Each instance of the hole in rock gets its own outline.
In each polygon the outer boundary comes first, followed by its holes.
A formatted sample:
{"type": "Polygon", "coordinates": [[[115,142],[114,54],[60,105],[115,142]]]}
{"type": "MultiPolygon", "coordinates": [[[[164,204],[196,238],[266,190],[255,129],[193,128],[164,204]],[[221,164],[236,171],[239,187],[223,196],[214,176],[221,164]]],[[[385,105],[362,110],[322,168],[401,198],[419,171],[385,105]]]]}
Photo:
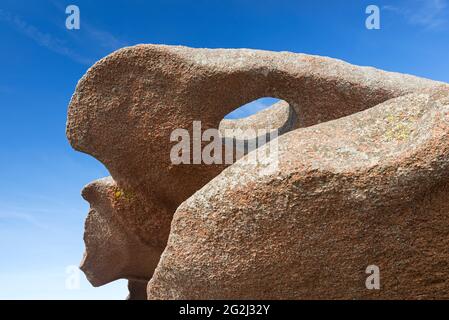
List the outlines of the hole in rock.
{"type": "Polygon", "coordinates": [[[295,129],[297,124],[297,119],[295,111],[286,101],[270,97],[264,97],[246,104],[233,111],[224,117],[219,126],[221,136],[227,149],[226,154],[231,155],[230,149],[235,148],[234,156],[235,160],[260,147],[285,133],[295,129]]]}
{"type": "Polygon", "coordinates": [[[224,119],[230,119],[232,120],[244,118],[255,114],[270,107],[276,103],[280,101],[280,99],[269,97],[264,97],[259,99],[258,99],[248,103],[234,110],[224,117],[224,119]]]}

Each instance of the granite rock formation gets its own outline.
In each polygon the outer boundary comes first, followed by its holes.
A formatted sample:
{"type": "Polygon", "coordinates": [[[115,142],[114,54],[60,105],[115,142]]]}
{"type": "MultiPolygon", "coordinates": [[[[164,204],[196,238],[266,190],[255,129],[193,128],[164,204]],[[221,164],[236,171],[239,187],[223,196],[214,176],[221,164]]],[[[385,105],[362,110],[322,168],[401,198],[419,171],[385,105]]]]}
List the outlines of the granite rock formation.
{"type": "MultiPolygon", "coordinates": [[[[136,194],[128,190],[124,191],[110,176],[95,181],[85,186],[82,192],[83,198],[90,203],[91,208],[86,221],[84,239],[86,250],[80,267],[93,286],[100,286],[118,279],[129,279],[129,299],[139,299],[142,295],[142,283],[146,283],[150,280],[167,240],[173,212],[170,207],[156,202],[146,202],[137,198],[136,194]]],[[[244,120],[223,120],[220,124],[219,129],[222,133],[222,140],[225,148],[226,144],[233,143],[237,140],[247,140],[245,136],[240,138],[238,129],[245,130],[249,128],[261,129],[272,128],[279,128],[280,134],[292,130],[296,125],[296,119],[294,113],[289,105],[282,101],[244,120]],[[229,137],[225,135],[227,128],[238,134],[229,137]]],[[[215,166],[216,174],[221,171],[222,166],[215,166]]]]}
{"type": "Polygon", "coordinates": [[[264,167],[255,167],[242,161],[236,162],[182,204],[175,213],[168,243],[149,286],[149,297],[153,299],[284,299],[449,298],[449,202],[449,91],[445,90],[429,94],[413,94],[390,100],[365,112],[312,127],[297,130],[279,138],[279,169],[267,174],[264,167]],[[370,265],[378,265],[382,273],[382,290],[367,290],[365,268],[370,265]]]}
{"type": "MultiPolygon", "coordinates": [[[[148,297],[154,299],[377,298],[445,298],[449,293],[447,244],[449,240],[447,193],[449,154],[447,148],[449,85],[411,76],[351,65],[335,59],[283,52],[279,53],[253,50],[207,49],[149,45],[140,45],[119,50],[95,64],[80,81],[70,103],[67,124],[67,137],[75,149],[92,155],[108,168],[112,177],[93,182],[83,190],[83,196],[91,205],[85,232],[86,254],[81,267],[93,285],[101,285],[120,278],[130,279],[130,298],[142,298],[142,284],[149,280],[148,297]],[[203,131],[212,128],[263,128],[278,129],[283,135],[258,149],[269,150],[276,142],[275,167],[268,163],[255,165],[245,161],[252,153],[230,165],[172,164],[170,135],[177,127],[192,131],[193,121],[201,121],[203,131]],[[286,101],[245,120],[222,121],[224,115],[246,103],[267,95],[286,101]],[[384,285],[380,291],[368,291],[365,286],[365,267],[371,264],[379,265],[384,285]]],[[[225,144],[240,138],[223,136],[225,144]]]]}

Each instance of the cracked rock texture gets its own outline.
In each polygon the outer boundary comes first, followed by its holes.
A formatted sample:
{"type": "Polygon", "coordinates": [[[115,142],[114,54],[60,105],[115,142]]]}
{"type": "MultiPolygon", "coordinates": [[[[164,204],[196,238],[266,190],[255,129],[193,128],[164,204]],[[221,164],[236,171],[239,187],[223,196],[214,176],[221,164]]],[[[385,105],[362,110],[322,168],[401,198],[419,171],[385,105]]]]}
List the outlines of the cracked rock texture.
{"type": "Polygon", "coordinates": [[[284,52],[224,49],[194,49],[183,47],[141,45],[119,50],[95,64],[80,81],[70,103],[67,124],[67,137],[74,148],[94,156],[108,168],[112,177],[93,182],[83,190],[83,196],[91,205],[85,232],[86,253],[81,266],[93,285],[101,285],[120,278],[130,279],[130,298],[142,298],[142,283],[148,282],[148,298],[153,299],[207,299],[400,298],[447,298],[449,294],[449,257],[447,253],[449,234],[447,197],[448,173],[449,86],[435,81],[353,65],[335,59],[284,52]],[[225,142],[240,139],[223,133],[225,128],[279,128],[283,135],[258,150],[278,149],[268,163],[253,164],[245,161],[251,153],[225,169],[226,165],[173,165],[170,159],[170,133],[178,127],[192,131],[192,121],[201,121],[203,130],[219,127],[225,142]],[[267,95],[284,100],[268,110],[243,120],[222,120],[225,115],[248,102],[267,95]],[[382,290],[367,291],[365,268],[373,264],[380,267],[382,290]]]}

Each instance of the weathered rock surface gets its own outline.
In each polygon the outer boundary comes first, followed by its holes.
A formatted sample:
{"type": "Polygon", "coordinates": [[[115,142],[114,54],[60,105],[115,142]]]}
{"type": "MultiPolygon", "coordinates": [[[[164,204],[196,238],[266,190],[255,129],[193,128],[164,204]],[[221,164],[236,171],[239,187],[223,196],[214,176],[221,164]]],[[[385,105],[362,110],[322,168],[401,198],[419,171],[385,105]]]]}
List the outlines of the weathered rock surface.
{"type": "MultiPolygon", "coordinates": [[[[151,278],[160,256],[166,244],[173,212],[170,207],[155,201],[141,200],[132,191],[120,189],[111,176],[89,183],[82,191],[82,195],[90,204],[91,209],[86,220],[84,239],[86,247],[85,254],[80,267],[94,286],[100,286],[121,278],[129,279],[130,300],[142,299],[142,290],[144,286],[146,299],[146,285],[151,278]]],[[[280,127],[282,133],[291,130],[296,124],[296,120],[292,115],[292,111],[288,104],[281,102],[251,117],[251,121],[246,120],[227,120],[219,126],[223,131],[223,142],[226,143],[226,137],[224,133],[226,129],[238,130],[272,128],[280,127]]],[[[217,167],[216,175],[221,170],[217,167]]],[[[237,139],[244,138],[237,135],[237,139]]]]}
{"type": "MultiPolygon", "coordinates": [[[[92,204],[85,231],[86,254],[81,267],[94,285],[101,285],[119,278],[130,279],[131,296],[141,296],[141,283],[150,279],[167,241],[173,214],[178,207],[168,245],[148,289],[150,298],[249,298],[360,297],[361,292],[356,285],[353,271],[363,252],[369,251],[369,240],[381,241],[382,237],[366,231],[361,223],[367,220],[369,229],[389,233],[379,226],[395,221],[391,210],[397,210],[413,223],[418,222],[398,209],[430,200],[424,193],[444,181],[444,174],[436,169],[425,171],[432,161],[446,161],[436,146],[427,157],[415,150],[441,139],[424,135],[439,132],[435,124],[441,111],[433,105],[443,103],[448,87],[444,84],[411,76],[351,65],[334,59],[284,52],[280,53],[252,50],[215,50],[149,45],[140,45],[119,50],[95,64],[80,81],[70,103],[67,124],[67,137],[74,148],[93,156],[106,165],[113,177],[94,182],[85,188],[82,196],[92,204]],[[170,159],[170,135],[175,128],[191,130],[193,121],[201,121],[203,131],[212,128],[259,128],[273,125],[283,133],[295,128],[323,124],[293,131],[276,140],[279,144],[279,165],[275,170],[249,167],[240,160],[212,181],[226,165],[173,165],[170,159]],[[246,103],[264,96],[276,97],[285,100],[267,111],[237,122],[222,120],[226,114],[246,103]],[[319,255],[332,254],[332,248],[348,259],[336,263],[338,272],[347,274],[332,284],[328,281],[329,269],[319,255]],[[342,247],[330,247],[330,242],[358,248],[355,253],[342,251],[342,247]],[[359,114],[353,114],[397,97],[401,97],[359,114]],[[402,107],[408,120],[396,120],[402,107]],[[385,217],[377,225],[373,222],[376,216],[385,217]],[[392,118],[384,118],[385,109],[391,112],[392,118]],[[204,186],[201,190],[179,207],[181,203],[204,186]],[[362,206],[367,207],[363,213],[356,212],[362,206]],[[351,115],[334,122],[327,121],[351,115]],[[427,181],[421,176],[428,173],[427,181]]],[[[407,266],[411,253],[397,263],[407,266]]],[[[442,206],[435,219],[444,215],[442,206]]],[[[397,225],[398,236],[404,236],[401,228],[397,225]]],[[[436,280],[435,286],[445,286],[436,280]]]]}
{"type": "Polygon", "coordinates": [[[155,207],[151,202],[143,203],[132,193],[121,190],[110,176],[89,184],[83,190],[82,195],[91,204],[91,209],[86,220],[84,239],[86,247],[86,251],[80,268],[84,271],[89,281],[95,286],[99,286],[121,278],[144,281],[148,282],[158,262],[160,255],[166,244],[172,212],[164,212],[164,206],[155,207]]]}
{"type": "Polygon", "coordinates": [[[401,74],[385,72],[371,68],[357,67],[334,59],[283,52],[279,53],[253,50],[199,49],[165,46],[140,45],[122,49],[97,62],[80,81],[70,103],[68,112],[67,135],[72,146],[76,149],[94,156],[106,166],[120,187],[130,189],[144,198],[153,198],[172,207],[174,212],[178,205],[214,177],[218,170],[212,165],[189,165],[173,166],[170,160],[170,134],[176,128],[190,129],[193,121],[201,121],[203,130],[217,128],[224,116],[240,106],[261,97],[270,96],[285,100],[296,112],[300,126],[307,126],[341,117],[372,107],[388,99],[415,91],[421,88],[435,86],[435,82],[401,74]]]}
{"type": "Polygon", "coordinates": [[[267,172],[263,166],[256,167],[241,160],[225,170],[181,205],[175,213],[168,243],[148,288],[149,298],[156,299],[337,299],[372,298],[449,298],[449,192],[449,87],[429,93],[417,93],[390,100],[369,110],[337,120],[291,132],[279,138],[278,170],[267,172]],[[382,287],[380,291],[368,291],[365,286],[365,268],[370,265],[378,265],[381,271],[382,287]]]}

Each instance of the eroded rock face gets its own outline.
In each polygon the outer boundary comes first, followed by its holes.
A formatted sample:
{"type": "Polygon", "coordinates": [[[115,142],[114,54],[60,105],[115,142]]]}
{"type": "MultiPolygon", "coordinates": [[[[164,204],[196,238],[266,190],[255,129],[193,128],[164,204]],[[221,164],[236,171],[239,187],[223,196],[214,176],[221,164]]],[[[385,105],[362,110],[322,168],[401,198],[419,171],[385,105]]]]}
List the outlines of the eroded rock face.
{"type": "Polygon", "coordinates": [[[431,93],[413,94],[390,100],[369,110],[344,118],[308,128],[293,131],[279,138],[278,170],[267,172],[263,166],[256,167],[241,160],[225,170],[180,206],[174,216],[169,241],[148,288],[149,299],[266,299],[449,298],[449,254],[447,250],[449,238],[449,91],[447,87],[431,93]],[[369,291],[365,286],[365,269],[370,265],[377,265],[381,270],[382,290],[369,291]]]}
{"type": "MultiPolygon", "coordinates": [[[[141,296],[141,285],[151,278],[167,241],[173,214],[177,208],[169,243],[148,289],[149,298],[285,298],[358,296],[360,292],[354,281],[353,264],[344,264],[347,275],[334,285],[327,281],[327,269],[318,257],[339,247],[325,247],[330,238],[348,236],[339,240],[347,246],[354,235],[362,239],[361,215],[354,210],[358,206],[366,206],[367,221],[381,214],[379,207],[385,207],[384,215],[416,201],[424,193],[417,186],[427,189],[445,180],[439,170],[430,171],[428,180],[421,181],[421,159],[413,146],[422,147],[432,139],[417,129],[425,123],[429,132],[436,132],[434,124],[426,121],[442,111],[432,105],[443,102],[448,88],[443,84],[411,76],[354,66],[334,59],[283,52],[279,53],[253,50],[215,50],[149,45],[140,45],[117,51],[94,65],[80,81],[70,103],[67,124],[67,137],[74,148],[93,156],[107,166],[112,177],[93,182],[84,189],[83,196],[91,205],[85,232],[86,254],[81,267],[94,285],[101,285],[119,278],[130,279],[130,297],[141,296]],[[281,133],[300,128],[279,138],[279,167],[269,169],[249,167],[240,160],[220,174],[226,165],[174,165],[170,158],[170,134],[177,128],[187,129],[191,134],[193,121],[201,121],[202,129],[219,128],[225,142],[241,139],[223,134],[225,128],[280,128],[281,133]],[[234,121],[222,120],[224,116],[241,105],[264,96],[276,97],[284,100],[270,109],[244,120],[234,121]],[[401,168],[404,163],[389,166],[388,159],[406,159],[410,162],[406,172],[401,168]],[[332,122],[327,122],[385,103],[371,110],[332,122]],[[306,286],[322,276],[322,287],[306,286]],[[340,284],[350,277],[353,281],[348,284],[349,293],[340,284]],[[411,188],[399,192],[401,179],[411,188]],[[407,121],[397,120],[403,107],[407,121]],[[188,287],[199,278],[197,285],[189,292],[188,287]],[[392,114],[390,118],[382,117],[386,109],[392,114]],[[233,285],[231,279],[244,280],[233,285]],[[266,287],[271,281],[277,288],[266,287]],[[207,260],[198,261],[203,253],[207,260]],[[200,189],[194,196],[178,206],[200,189]]],[[[359,261],[362,254],[348,254],[349,260],[359,261]]],[[[427,162],[440,156],[433,148],[427,162]]],[[[382,223],[387,224],[394,218],[390,215],[382,223]]],[[[363,242],[365,252],[370,248],[368,242],[363,242]]],[[[367,239],[382,239],[370,234],[367,239]]],[[[260,148],[270,148],[272,142],[260,148]]]]}
{"type": "Polygon", "coordinates": [[[156,198],[175,209],[183,201],[214,177],[217,170],[209,165],[190,165],[172,166],[170,159],[170,151],[173,145],[169,142],[172,131],[177,128],[191,129],[193,121],[202,121],[202,131],[218,127],[224,116],[240,106],[261,97],[270,96],[282,99],[291,105],[296,112],[300,126],[307,126],[345,116],[374,106],[386,100],[426,87],[435,86],[434,82],[410,76],[385,72],[371,68],[357,67],[334,59],[283,52],[279,53],[253,50],[197,49],[182,47],[141,45],[119,50],[95,64],[80,81],[70,103],[67,124],[67,136],[72,146],[76,149],[94,156],[108,168],[112,176],[122,188],[130,189],[143,198],[156,198]]]}
{"type": "MultiPolygon", "coordinates": [[[[137,300],[142,298],[142,288],[145,287],[146,298],[146,285],[151,277],[167,241],[171,221],[174,210],[170,207],[158,201],[138,198],[136,194],[129,190],[125,190],[119,187],[112,177],[107,177],[88,184],[82,191],[83,198],[90,203],[91,209],[86,220],[84,238],[86,249],[80,268],[86,275],[93,286],[100,286],[121,278],[129,279],[129,289],[130,293],[128,299],[137,300]]],[[[228,128],[238,133],[247,129],[279,128],[281,134],[290,130],[295,127],[297,123],[291,108],[284,102],[280,102],[255,115],[243,120],[223,120],[219,127],[223,132],[223,143],[234,143],[224,134],[228,128]]],[[[231,137],[238,140],[246,138],[237,134],[231,137]]],[[[215,166],[216,174],[220,172],[222,166],[215,166]]]]}
{"type": "Polygon", "coordinates": [[[154,202],[143,202],[132,193],[119,188],[111,176],[89,184],[83,190],[82,195],[91,204],[91,209],[86,220],[84,239],[86,247],[86,251],[80,268],[84,271],[89,281],[95,286],[100,286],[115,280],[123,278],[148,282],[158,262],[161,253],[164,249],[169,231],[172,212],[167,212],[165,206],[156,206],[154,202]]]}

